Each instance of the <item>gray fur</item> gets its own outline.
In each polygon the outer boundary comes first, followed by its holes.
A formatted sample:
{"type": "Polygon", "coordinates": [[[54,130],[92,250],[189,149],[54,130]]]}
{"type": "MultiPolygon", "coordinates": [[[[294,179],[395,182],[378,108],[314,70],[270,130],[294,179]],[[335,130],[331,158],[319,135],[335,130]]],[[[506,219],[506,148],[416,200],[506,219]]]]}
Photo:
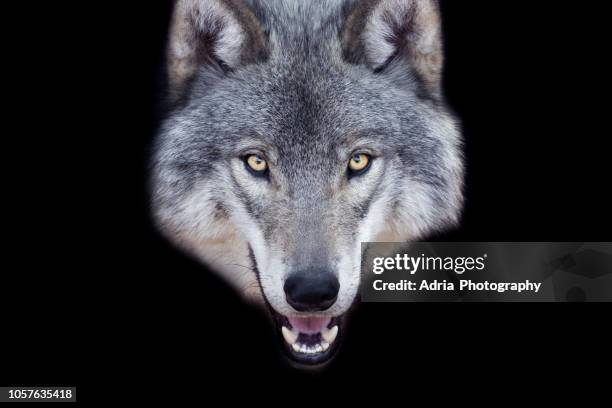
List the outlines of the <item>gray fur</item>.
{"type": "MultiPolygon", "coordinates": [[[[180,100],[160,129],[152,162],[151,189],[155,221],[166,237],[214,268],[241,290],[264,296],[279,314],[297,314],[285,301],[281,284],[293,270],[316,266],[332,268],[339,276],[341,286],[339,300],[327,313],[336,317],[346,311],[354,299],[359,281],[359,247],[360,241],[417,239],[456,224],[461,210],[463,170],[458,127],[438,91],[442,60],[438,26],[428,28],[427,24],[439,24],[437,16],[406,27],[418,30],[430,30],[427,47],[419,42],[427,36],[421,32],[399,32],[401,48],[383,64],[371,62],[376,41],[395,43],[389,38],[376,37],[370,17],[377,7],[387,7],[384,12],[394,14],[385,1],[323,0],[262,1],[248,0],[249,14],[257,26],[239,28],[254,35],[265,35],[260,40],[241,43],[243,55],[261,55],[228,65],[214,58],[199,58],[197,70],[174,85],[180,100]],[[270,181],[254,177],[246,171],[240,155],[253,150],[265,154],[270,166],[270,181]],[[348,159],[355,149],[364,149],[376,157],[368,174],[350,179],[346,175],[348,159]],[[257,264],[252,266],[248,253],[251,247],[257,264]],[[248,47],[265,47],[265,51],[252,50],[245,54],[248,47]],[[255,278],[255,265],[260,274],[260,286],[255,278]]],[[[403,13],[416,10],[437,10],[434,0],[392,0],[403,13]]],[[[194,8],[219,4],[231,11],[236,2],[200,0],[194,8]]],[[[169,52],[170,66],[176,62],[169,52]]]]}

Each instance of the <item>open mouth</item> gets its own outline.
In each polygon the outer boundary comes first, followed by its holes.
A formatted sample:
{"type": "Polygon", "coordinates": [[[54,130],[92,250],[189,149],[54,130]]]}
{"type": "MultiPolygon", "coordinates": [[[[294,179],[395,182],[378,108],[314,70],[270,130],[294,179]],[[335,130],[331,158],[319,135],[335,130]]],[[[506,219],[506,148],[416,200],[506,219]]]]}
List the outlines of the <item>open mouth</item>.
{"type": "Polygon", "coordinates": [[[284,316],[277,313],[273,312],[281,335],[285,350],[291,360],[298,363],[308,365],[318,365],[328,362],[335,354],[340,343],[339,339],[341,330],[341,318],[322,315],[304,316],[284,316]]]}

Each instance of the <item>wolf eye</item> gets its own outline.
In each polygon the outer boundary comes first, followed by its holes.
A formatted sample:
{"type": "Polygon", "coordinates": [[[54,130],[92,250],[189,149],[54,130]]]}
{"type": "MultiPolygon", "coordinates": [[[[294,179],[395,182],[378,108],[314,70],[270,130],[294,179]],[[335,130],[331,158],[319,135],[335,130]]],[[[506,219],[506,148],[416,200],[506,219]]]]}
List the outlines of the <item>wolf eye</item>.
{"type": "Polygon", "coordinates": [[[365,173],[369,168],[371,164],[371,158],[369,155],[362,153],[355,153],[351,158],[348,165],[350,172],[354,175],[360,175],[365,173]]]}
{"type": "Polygon", "coordinates": [[[249,170],[256,175],[262,175],[268,170],[268,166],[267,161],[260,156],[256,154],[251,154],[246,157],[245,162],[249,170]]]}

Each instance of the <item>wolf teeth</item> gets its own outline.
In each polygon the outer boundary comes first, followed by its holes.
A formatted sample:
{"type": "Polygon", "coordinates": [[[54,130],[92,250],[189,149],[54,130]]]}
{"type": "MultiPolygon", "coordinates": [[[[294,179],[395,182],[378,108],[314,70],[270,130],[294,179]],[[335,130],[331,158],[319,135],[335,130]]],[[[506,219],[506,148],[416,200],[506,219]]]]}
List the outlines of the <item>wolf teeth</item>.
{"type": "Polygon", "coordinates": [[[286,327],[284,325],[281,330],[284,338],[286,342],[290,345],[294,345],[297,341],[299,334],[299,332],[290,330],[286,327]]]}
{"type": "Polygon", "coordinates": [[[318,345],[311,347],[310,347],[303,344],[299,347],[299,352],[305,354],[316,354],[322,352],[322,349],[320,345],[318,345]]]}
{"type": "Polygon", "coordinates": [[[306,354],[315,354],[325,352],[331,346],[327,342],[323,341],[322,343],[313,346],[309,346],[304,344],[296,343],[292,344],[292,347],[295,352],[306,354]]]}
{"type": "Polygon", "coordinates": [[[324,329],[321,333],[321,334],[323,338],[327,343],[332,344],[336,338],[338,333],[338,327],[337,325],[329,329],[324,329]]]}
{"type": "Polygon", "coordinates": [[[304,344],[298,343],[299,332],[295,330],[291,330],[284,326],[281,327],[282,334],[285,340],[292,348],[296,352],[306,354],[315,354],[325,352],[336,339],[338,332],[338,327],[337,325],[329,329],[324,329],[320,332],[322,339],[321,344],[317,344],[311,347],[304,344]]]}

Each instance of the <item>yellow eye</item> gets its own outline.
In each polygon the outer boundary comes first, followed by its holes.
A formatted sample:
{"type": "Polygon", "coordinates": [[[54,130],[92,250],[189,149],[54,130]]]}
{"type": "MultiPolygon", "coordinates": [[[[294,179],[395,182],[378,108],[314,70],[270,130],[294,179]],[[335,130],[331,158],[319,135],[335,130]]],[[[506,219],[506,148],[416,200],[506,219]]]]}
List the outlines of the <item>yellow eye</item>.
{"type": "Polygon", "coordinates": [[[264,160],[261,156],[254,154],[247,156],[246,162],[248,166],[253,172],[258,173],[262,173],[266,171],[268,167],[266,160],[264,160]]]}
{"type": "Polygon", "coordinates": [[[351,158],[349,162],[349,169],[354,172],[361,172],[366,171],[371,161],[371,159],[369,155],[361,153],[358,154],[354,154],[351,158]]]}

